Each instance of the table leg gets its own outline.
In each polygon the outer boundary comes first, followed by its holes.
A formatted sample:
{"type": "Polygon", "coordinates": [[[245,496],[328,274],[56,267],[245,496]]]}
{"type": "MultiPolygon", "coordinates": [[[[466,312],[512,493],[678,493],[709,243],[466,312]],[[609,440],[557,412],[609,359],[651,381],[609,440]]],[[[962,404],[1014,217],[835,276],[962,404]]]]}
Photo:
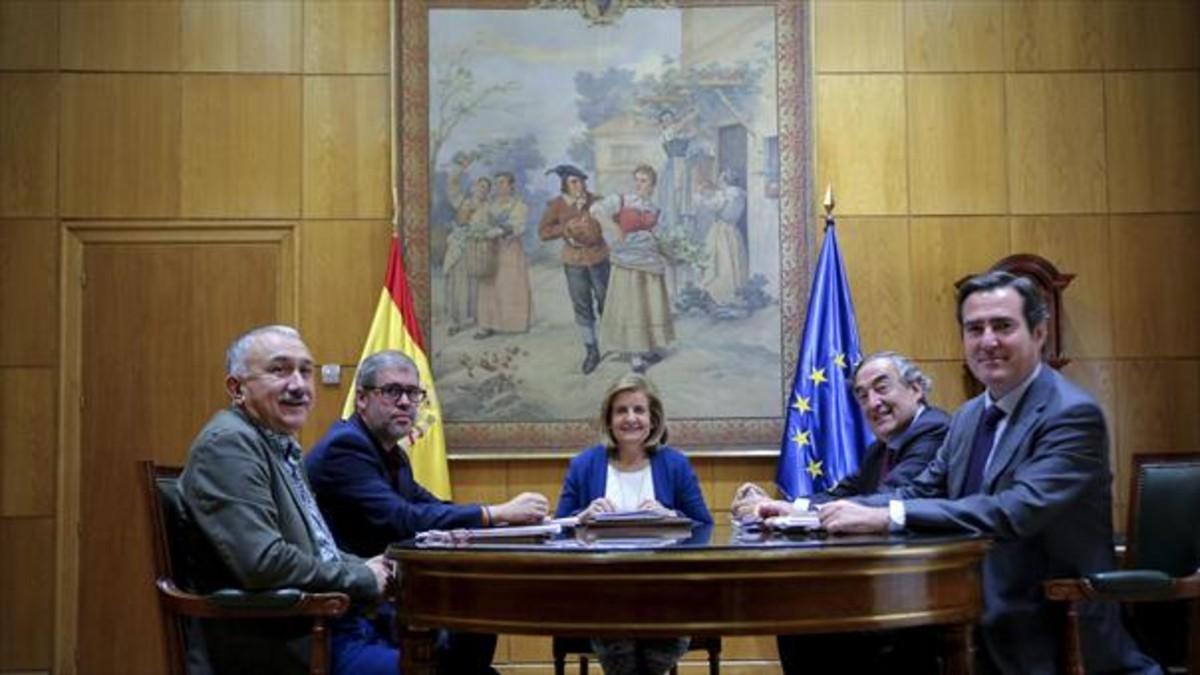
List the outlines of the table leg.
{"type": "Polygon", "coordinates": [[[944,671],[946,675],[973,675],[973,655],[972,644],[973,624],[954,624],[944,627],[944,652],[946,659],[944,671]]]}
{"type": "Polygon", "coordinates": [[[435,645],[436,635],[435,631],[398,626],[396,630],[398,634],[401,654],[401,672],[407,675],[435,675],[436,668],[435,645]]]}

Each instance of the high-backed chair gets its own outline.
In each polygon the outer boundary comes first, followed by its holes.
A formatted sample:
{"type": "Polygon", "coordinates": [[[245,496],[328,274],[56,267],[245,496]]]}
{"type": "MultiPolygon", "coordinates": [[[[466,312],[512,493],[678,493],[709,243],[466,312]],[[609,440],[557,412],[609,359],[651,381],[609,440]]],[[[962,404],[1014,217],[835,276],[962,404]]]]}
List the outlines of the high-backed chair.
{"type": "Polygon", "coordinates": [[[1143,638],[1142,644],[1156,659],[1171,661],[1175,654],[1187,663],[1187,672],[1200,675],[1200,453],[1134,455],[1127,526],[1127,547],[1124,569],[1090,575],[1084,578],[1051,580],[1044,583],[1048,599],[1066,602],[1066,666],[1069,673],[1083,675],[1082,651],[1079,637],[1077,603],[1087,600],[1099,600],[1135,603],[1132,614],[1134,633],[1143,638]],[[1144,603],[1170,603],[1174,605],[1153,607],[1153,612],[1141,611],[1144,603]],[[1150,620],[1155,627],[1138,630],[1141,620],[1150,620]],[[1167,637],[1165,646],[1157,639],[1167,637]]]}
{"type": "MultiPolygon", "coordinates": [[[[555,636],[552,641],[552,646],[555,675],[565,675],[565,659],[570,654],[579,654],[579,675],[588,675],[589,658],[595,657],[588,637],[567,637],[555,636]]],[[[691,638],[690,651],[704,650],[708,653],[709,669],[710,675],[719,675],[720,652],[722,648],[720,636],[698,636],[691,638]]],[[[672,667],[670,675],[677,675],[678,671],[677,667],[672,667]]]]}
{"type": "Polygon", "coordinates": [[[308,593],[293,589],[282,589],[264,592],[249,592],[233,589],[222,590],[202,595],[195,593],[193,582],[195,570],[215,560],[206,541],[191,525],[179,486],[180,467],[157,466],[153,461],[140,462],[152,526],[156,584],[162,610],[170,672],[174,675],[187,675],[188,619],[284,619],[292,621],[309,617],[312,621],[310,663],[310,675],[329,673],[329,648],[328,621],[345,613],[349,606],[349,597],[342,593],[308,593]]]}

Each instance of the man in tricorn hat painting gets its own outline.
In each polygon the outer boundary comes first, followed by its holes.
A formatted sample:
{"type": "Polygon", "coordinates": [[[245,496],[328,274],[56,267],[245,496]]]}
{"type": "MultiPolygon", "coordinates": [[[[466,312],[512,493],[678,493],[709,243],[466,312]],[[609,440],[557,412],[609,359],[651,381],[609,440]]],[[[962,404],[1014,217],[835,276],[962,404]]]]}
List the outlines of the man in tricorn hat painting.
{"type": "Polygon", "coordinates": [[[585,348],[585,356],[580,370],[587,375],[596,369],[601,359],[596,331],[598,317],[603,313],[610,269],[608,247],[603,236],[600,223],[589,214],[589,208],[598,198],[586,190],[587,175],[577,167],[563,163],[547,171],[559,175],[561,194],[547,204],[538,228],[539,237],[543,241],[561,239],[563,243],[561,254],[575,321],[579,327],[585,348]]]}

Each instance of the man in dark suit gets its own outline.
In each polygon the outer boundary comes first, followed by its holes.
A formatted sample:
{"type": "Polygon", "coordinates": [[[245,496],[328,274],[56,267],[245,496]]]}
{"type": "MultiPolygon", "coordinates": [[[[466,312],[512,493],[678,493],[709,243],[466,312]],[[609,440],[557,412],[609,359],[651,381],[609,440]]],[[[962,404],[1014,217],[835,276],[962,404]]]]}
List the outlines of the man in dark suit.
{"type": "MultiPolygon", "coordinates": [[[[390,573],[390,563],[378,556],[365,560],[337,549],[305,481],[296,435],[306,420],[313,403],[313,359],[295,329],[286,326],[265,326],[242,335],[228,348],[226,386],[233,405],[216,413],[195,438],[180,482],[187,513],[223,563],[198,571],[203,592],[229,587],[256,591],[290,587],[312,592],[344,592],[355,601],[355,608],[332,624],[332,673],[381,675],[399,672],[398,650],[386,641],[389,636],[377,634],[357,610],[380,599],[390,573]]],[[[207,665],[216,673],[307,673],[309,622],[203,621],[201,627],[207,665]]]]}
{"type": "MultiPolygon", "coordinates": [[[[1087,393],[1041,363],[1048,313],[1043,297],[1029,279],[995,271],[969,279],[958,291],[958,315],[968,367],[987,391],[964,405],[952,418],[946,440],[933,461],[909,486],[858,502],[844,499],[821,507],[820,522],[832,533],[881,532],[900,529],[980,533],[996,538],[983,567],[984,608],[977,672],[1023,674],[1058,673],[1063,662],[1063,610],[1045,600],[1041,582],[1054,577],[1078,577],[1114,568],[1107,428],[1099,404],[1087,393]]],[[[1121,625],[1118,607],[1110,603],[1089,603],[1080,608],[1081,637],[1087,673],[1162,672],[1139,651],[1121,625]]]]}
{"type": "MultiPolygon", "coordinates": [[[[761,510],[772,515],[790,514],[837,499],[892,490],[906,485],[928,465],[945,438],[949,415],[927,403],[932,381],[909,359],[893,351],[872,354],[857,365],[851,377],[854,396],[877,439],[866,449],[858,470],[826,491],[790,502],[771,500],[759,486],[749,483],[740,487],[731,508],[734,516],[747,519],[761,510]]],[[[913,673],[936,672],[937,634],[923,627],[891,631],[812,635],[780,635],[777,643],[784,673],[857,672],[894,672],[913,673]]]]}
{"type": "MultiPolygon", "coordinates": [[[[877,440],[866,448],[857,471],[841,480],[827,491],[789,502],[773,501],[773,513],[787,514],[836,499],[892,490],[907,484],[927,466],[945,437],[949,416],[942,410],[928,405],[928,395],[932,387],[932,381],[909,359],[895,352],[887,351],[872,354],[858,364],[852,374],[853,393],[877,440]]],[[[757,505],[772,501],[763,489],[752,483],[744,483],[737,491],[730,510],[738,519],[753,516],[757,505]]]]}
{"type": "MultiPolygon", "coordinates": [[[[507,502],[495,505],[455,504],[440,500],[415,481],[409,459],[399,443],[409,435],[426,392],[421,388],[418,368],[410,358],[398,351],[383,351],[368,356],[360,365],[356,378],[355,414],[348,419],[335,422],[307,456],[306,467],[319,504],[338,544],[347,550],[365,556],[381,554],[389,544],[414,537],[419,532],[431,529],[472,528],[503,524],[523,524],[541,522],[548,512],[548,500],[541,494],[524,493],[507,502]]],[[[496,636],[453,633],[441,635],[438,656],[440,672],[466,675],[479,672],[489,673],[496,636]]]]}

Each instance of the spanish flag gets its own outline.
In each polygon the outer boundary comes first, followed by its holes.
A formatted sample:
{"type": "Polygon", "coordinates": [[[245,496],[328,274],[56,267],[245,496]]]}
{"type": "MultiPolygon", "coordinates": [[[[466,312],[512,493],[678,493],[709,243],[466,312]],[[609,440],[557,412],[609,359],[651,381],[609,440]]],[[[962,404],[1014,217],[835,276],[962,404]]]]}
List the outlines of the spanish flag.
{"type": "MultiPolygon", "coordinates": [[[[419,368],[421,385],[428,393],[411,432],[399,442],[407,452],[413,466],[414,478],[424,487],[442,499],[451,499],[451,493],[440,404],[434,388],[432,373],[415,314],[397,238],[393,234],[385,281],[369,333],[358,363],[371,354],[388,349],[401,351],[412,359],[419,368]]],[[[355,411],[355,389],[349,391],[343,410],[343,418],[349,418],[355,411]]]]}

